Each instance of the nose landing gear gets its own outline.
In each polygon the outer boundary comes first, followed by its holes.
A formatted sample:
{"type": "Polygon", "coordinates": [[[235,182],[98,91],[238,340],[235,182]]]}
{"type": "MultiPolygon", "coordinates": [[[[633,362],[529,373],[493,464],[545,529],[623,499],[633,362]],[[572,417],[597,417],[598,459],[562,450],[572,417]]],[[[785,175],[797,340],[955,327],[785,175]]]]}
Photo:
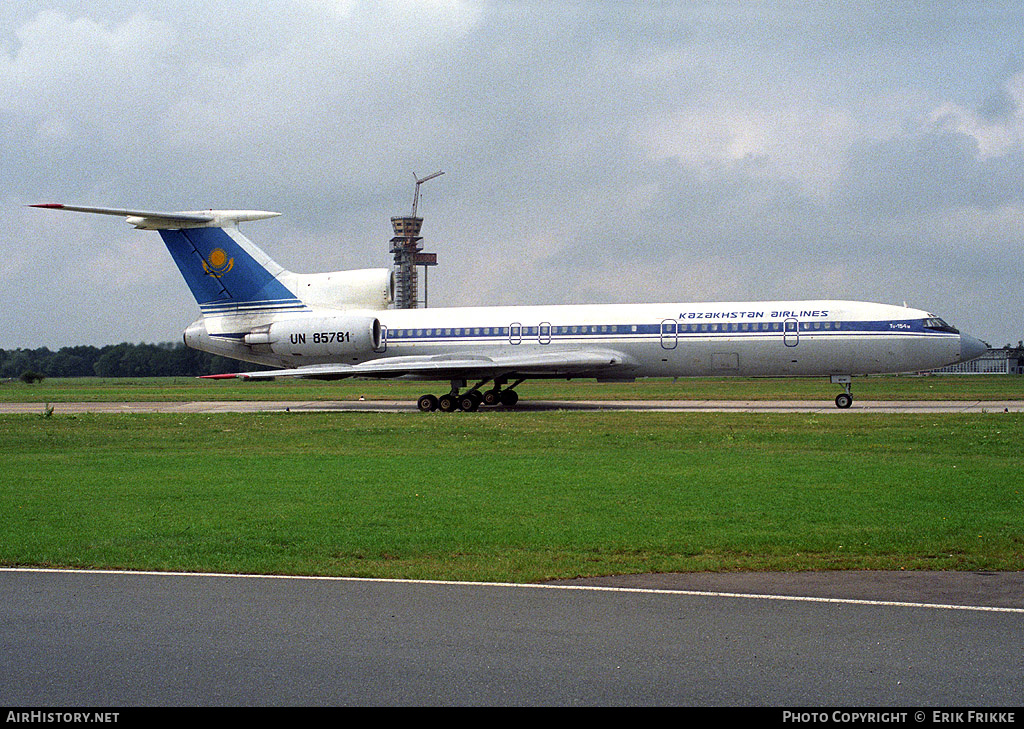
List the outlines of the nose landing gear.
{"type": "Polygon", "coordinates": [[[852,380],[851,376],[845,375],[831,375],[831,382],[834,384],[842,384],[845,391],[836,396],[835,401],[836,406],[841,409],[845,409],[850,408],[853,402],[852,391],[852,380]]]}

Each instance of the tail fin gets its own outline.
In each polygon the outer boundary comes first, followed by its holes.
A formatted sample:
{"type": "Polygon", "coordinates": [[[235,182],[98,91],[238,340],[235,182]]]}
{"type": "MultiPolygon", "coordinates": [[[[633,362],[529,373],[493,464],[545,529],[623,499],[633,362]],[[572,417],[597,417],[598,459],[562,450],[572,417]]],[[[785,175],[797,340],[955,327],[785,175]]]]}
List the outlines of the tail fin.
{"type": "Polygon", "coordinates": [[[283,274],[290,274],[234,228],[204,227],[202,228],[160,229],[159,233],[205,316],[238,313],[300,311],[309,308],[278,278],[283,274]]]}
{"type": "Polygon", "coordinates": [[[41,204],[34,207],[121,216],[137,228],[158,231],[201,309],[204,315],[304,310],[308,308],[281,279],[289,280],[294,277],[238,231],[236,227],[239,222],[276,217],[278,213],[262,211],[218,210],[175,212],[156,212],[97,207],[74,206],[59,204],[41,204]]]}

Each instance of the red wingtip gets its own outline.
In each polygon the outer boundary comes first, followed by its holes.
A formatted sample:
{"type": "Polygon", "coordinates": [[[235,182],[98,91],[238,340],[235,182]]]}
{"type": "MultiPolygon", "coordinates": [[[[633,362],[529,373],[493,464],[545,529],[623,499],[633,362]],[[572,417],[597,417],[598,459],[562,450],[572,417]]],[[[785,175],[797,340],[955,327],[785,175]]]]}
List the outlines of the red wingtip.
{"type": "Polygon", "coordinates": [[[48,203],[44,204],[32,204],[28,207],[44,208],[61,209],[65,207],[65,204],[53,203],[48,203]]]}
{"type": "Polygon", "coordinates": [[[215,374],[213,375],[199,376],[200,379],[226,379],[235,378],[238,376],[235,374],[215,374]]]}

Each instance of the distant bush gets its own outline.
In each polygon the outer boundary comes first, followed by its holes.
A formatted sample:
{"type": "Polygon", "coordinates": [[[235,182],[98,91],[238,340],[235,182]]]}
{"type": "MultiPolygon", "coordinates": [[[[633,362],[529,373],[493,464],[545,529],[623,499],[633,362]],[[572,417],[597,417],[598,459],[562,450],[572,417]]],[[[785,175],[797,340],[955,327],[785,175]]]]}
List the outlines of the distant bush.
{"type": "Polygon", "coordinates": [[[30,370],[26,370],[18,377],[21,381],[27,384],[32,384],[40,382],[45,379],[45,375],[30,370]]]}

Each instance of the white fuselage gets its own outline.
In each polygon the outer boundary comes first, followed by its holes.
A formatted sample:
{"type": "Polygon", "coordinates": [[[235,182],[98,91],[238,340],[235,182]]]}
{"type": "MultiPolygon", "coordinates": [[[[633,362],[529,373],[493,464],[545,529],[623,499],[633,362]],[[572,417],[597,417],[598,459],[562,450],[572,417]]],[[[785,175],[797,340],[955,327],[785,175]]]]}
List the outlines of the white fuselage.
{"type": "MultiPolygon", "coordinates": [[[[240,340],[237,334],[255,327],[250,317],[242,323],[229,315],[197,321],[185,336],[188,345],[232,357],[281,368],[341,362],[347,364],[398,357],[516,357],[534,353],[607,351],[622,354],[623,364],[607,374],[609,378],[712,376],[809,376],[867,374],[918,371],[943,366],[961,360],[961,337],[955,330],[924,327],[932,315],[922,310],[872,303],[821,300],[807,301],[476,307],[346,312],[325,310],[277,315],[299,332],[309,321],[307,335],[290,350],[286,341],[273,353],[260,353],[240,340]],[[326,320],[356,314],[375,317],[381,328],[380,346],[366,351],[313,350],[308,345],[326,320]]],[[[562,377],[563,373],[523,373],[533,377],[562,377]]],[[[575,375],[601,377],[601,368],[575,375]]],[[[420,379],[437,379],[426,372],[420,379]]]]}

